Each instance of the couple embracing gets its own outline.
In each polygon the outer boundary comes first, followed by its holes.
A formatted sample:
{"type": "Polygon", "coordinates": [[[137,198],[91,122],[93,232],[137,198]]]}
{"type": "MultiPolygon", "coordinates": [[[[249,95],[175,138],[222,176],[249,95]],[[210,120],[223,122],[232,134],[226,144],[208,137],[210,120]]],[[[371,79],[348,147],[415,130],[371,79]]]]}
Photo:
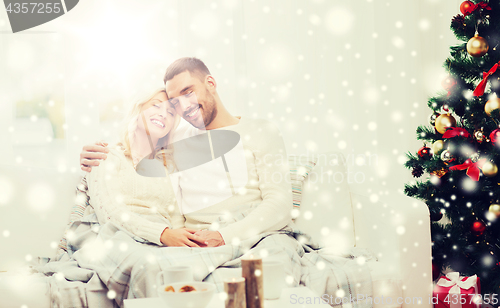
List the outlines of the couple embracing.
{"type": "Polygon", "coordinates": [[[239,242],[264,232],[280,230],[291,222],[292,196],[287,163],[273,164],[279,156],[286,163],[286,150],[279,130],[268,120],[256,120],[231,115],[224,106],[218,94],[216,81],[202,61],[195,58],[181,58],[172,63],[167,69],[164,79],[165,88],[157,90],[146,99],[135,104],[127,118],[125,130],[119,143],[109,148],[101,144],[85,146],[81,155],[82,170],[90,172],[87,177],[90,206],[86,210],[86,214],[95,213],[101,225],[110,222],[146,241],[161,246],[213,247],[239,242]],[[140,169],[155,175],[160,171],[160,176],[140,176],[140,169]],[[237,219],[238,214],[244,218],[237,219]]]}

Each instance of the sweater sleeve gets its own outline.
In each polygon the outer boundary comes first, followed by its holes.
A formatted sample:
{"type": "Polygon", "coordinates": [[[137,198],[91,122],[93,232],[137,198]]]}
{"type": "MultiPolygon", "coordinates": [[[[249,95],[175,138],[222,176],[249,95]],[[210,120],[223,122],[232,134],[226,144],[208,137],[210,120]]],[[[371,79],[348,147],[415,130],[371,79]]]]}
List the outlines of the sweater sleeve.
{"type": "Polygon", "coordinates": [[[180,209],[182,206],[182,190],[179,185],[179,180],[180,174],[178,171],[177,173],[171,174],[170,177],[171,183],[173,187],[175,196],[176,196],[176,203],[177,203],[172,213],[170,214],[171,220],[172,229],[177,229],[186,227],[185,226],[185,218],[181,212],[180,213],[180,209]]]}
{"type": "Polygon", "coordinates": [[[262,202],[243,219],[222,228],[218,230],[222,236],[226,244],[231,244],[233,239],[236,238],[243,240],[264,232],[279,230],[286,226],[291,220],[291,212],[293,208],[290,177],[286,151],[283,139],[279,130],[275,125],[268,121],[262,121],[259,126],[260,130],[256,128],[251,134],[251,143],[254,157],[256,170],[258,177],[258,185],[261,192],[262,202]]]}
{"type": "Polygon", "coordinates": [[[121,158],[111,151],[107,159],[101,162],[100,166],[91,168],[93,169],[88,175],[88,183],[90,200],[90,204],[96,213],[99,223],[104,224],[110,221],[117,226],[126,230],[137,236],[157,245],[163,245],[160,240],[161,235],[166,227],[172,228],[171,224],[167,219],[154,216],[140,215],[129,210],[126,205],[121,199],[120,179],[124,176],[120,171],[121,158]]]}

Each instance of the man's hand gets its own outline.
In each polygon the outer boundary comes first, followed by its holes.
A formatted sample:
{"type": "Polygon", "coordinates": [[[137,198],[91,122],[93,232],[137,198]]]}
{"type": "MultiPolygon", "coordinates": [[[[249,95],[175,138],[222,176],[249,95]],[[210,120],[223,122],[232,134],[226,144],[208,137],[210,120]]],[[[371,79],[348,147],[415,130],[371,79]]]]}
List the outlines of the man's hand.
{"type": "Polygon", "coordinates": [[[99,166],[100,162],[98,161],[101,159],[105,160],[108,157],[103,153],[109,153],[109,150],[105,147],[107,147],[108,143],[99,141],[92,145],[86,145],[84,146],[80,155],[80,161],[81,169],[87,172],[91,172],[92,166],[99,166]]]}
{"type": "Polygon", "coordinates": [[[161,236],[160,240],[163,244],[167,246],[182,247],[206,247],[207,245],[206,240],[199,236],[194,233],[199,230],[185,228],[179,229],[172,229],[166,228],[163,232],[161,236]]]}
{"type": "Polygon", "coordinates": [[[220,233],[217,231],[200,230],[194,234],[204,239],[207,243],[207,247],[216,247],[220,246],[225,245],[225,243],[220,233]]]}

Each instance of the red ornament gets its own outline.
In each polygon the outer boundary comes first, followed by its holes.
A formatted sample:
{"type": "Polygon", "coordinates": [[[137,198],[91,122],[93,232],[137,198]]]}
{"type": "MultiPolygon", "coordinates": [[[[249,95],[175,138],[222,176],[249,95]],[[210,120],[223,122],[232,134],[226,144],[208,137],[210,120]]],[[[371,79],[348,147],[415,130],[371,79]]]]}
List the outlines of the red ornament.
{"type": "Polygon", "coordinates": [[[470,1],[464,1],[460,6],[460,10],[462,13],[462,14],[466,15],[471,14],[469,13],[471,8],[475,7],[474,3],[470,1]]]}
{"type": "Polygon", "coordinates": [[[466,1],[462,3],[460,7],[461,12],[466,16],[471,14],[478,9],[482,9],[491,10],[491,8],[488,4],[483,1],[482,1],[477,4],[475,4],[470,1],[466,1]]]}
{"type": "Polygon", "coordinates": [[[449,75],[444,79],[443,79],[441,84],[444,89],[449,92],[457,83],[457,81],[450,75],[449,75]]]}
{"type": "Polygon", "coordinates": [[[470,135],[467,130],[463,128],[451,127],[443,134],[443,138],[452,138],[458,136],[464,137],[465,138],[469,138],[470,136],[470,135]]]}
{"type": "Polygon", "coordinates": [[[471,232],[476,236],[481,236],[484,232],[486,230],[486,226],[483,222],[479,221],[475,221],[472,226],[471,228],[471,232]]]}
{"type": "Polygon", "coordinates": [[[420,158],[422,158],[426,160],[430,159],[432,157],[431,150],[430,148],[424,145],[424,146],[419,149],[417,153],[420,158]]]}
{"type": "Polygon", "coordinates": [[[490,133],[490,139],[492,143],[498,146],[500,146],[500,129],[496,129],[490,133]]]}

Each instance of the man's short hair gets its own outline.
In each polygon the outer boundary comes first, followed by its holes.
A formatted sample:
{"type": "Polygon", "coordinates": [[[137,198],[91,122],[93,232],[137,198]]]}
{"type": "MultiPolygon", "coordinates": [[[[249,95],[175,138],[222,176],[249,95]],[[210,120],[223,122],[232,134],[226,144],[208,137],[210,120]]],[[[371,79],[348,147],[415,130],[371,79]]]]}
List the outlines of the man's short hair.
{"type": "Polygon", "coordinates": [[[191,75],[196,75],[200,80],[204,81],[205,77],[211,74],[207,67],[201,60],[194,57],[184,57],[174,61],[174,62],[169,65],[166,71],[164,78],[164,83],[172,79],[177,75],[186,71],[189,71],[191,75]]]}

